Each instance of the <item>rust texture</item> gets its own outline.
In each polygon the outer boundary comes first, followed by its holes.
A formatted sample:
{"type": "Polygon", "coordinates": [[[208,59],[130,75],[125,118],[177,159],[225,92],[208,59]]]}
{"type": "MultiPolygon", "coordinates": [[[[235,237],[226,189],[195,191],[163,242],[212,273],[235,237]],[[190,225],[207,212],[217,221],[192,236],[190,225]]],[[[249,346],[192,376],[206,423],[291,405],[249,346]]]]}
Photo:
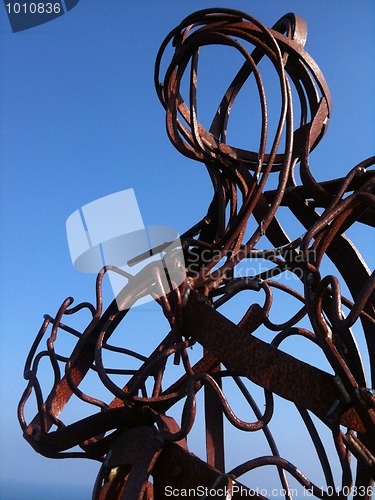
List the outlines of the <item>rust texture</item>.
{"type": "Polygon", "coordinates": [[[131,331],[126,331],[128,306],[141,297],[149,285],[133,287],[131,280],[111,304],[103,306],[102,283],[105,273],[117,271],[108,265],[97,275],[96,304],[82,303],[72,307],[73,298],[66,298],[55,317],[46,316],[27,359],[24,374],[28,384],[19,404],[18,415],[26,439],[37,452],[52,458],[71,457],[91,458],[102,463],[92,498],[163,499],[167,488],[207,488],[206,498],[224,488],[228,498],[266,498],[251,474],[240,479],[251,470],[274,467],[287,500],[290,478],[318,498],[344,498],[353,490],[356,498],[371,498],[375,469],[375,391],[375,352],[374,277],[357,249],[344,233],[358,224],[367,227],[368,235],[375,224],[374,157],[363,161],[343,177],[318,183],[309,167],[309,155],[323,137],[331,115],[331,97],[321,70],[304,49],[307,31],[305,22],[293,14],[287,14],[270,29],[245,13],[228,9],[205,9],[189,16],[167,36],[156,57],[155,83],[158,96],[165,110],[168,136],[180,153],[205,165],[215,191],[206,216],[181,236],[186,263],[186,280],[170,294],[160,293],[159,268],[155,268],[152,289],[170,328],[155,344],[152,354],[131,350],[131,331]],[[243,63],[224,93],[208,130],[198,120],[199,68],[200,55],[208,45],[225,46],[241,55],[243,63]],[[229,144],[230,113],[238,95],[251,79],[259,94],[260,130],[247,132],[260,140],[255,152],[229,144]],[[287,452],[280,453],[270,427],[274,423],[302,447],[310,437],[314,458],[322,470],[323,484],[309,480],[309,472],[288,461],[287,452]],[[272,137],[269,131],[269,104],[262,75],[262,61],[268,59],[279,93],[280,107],[272,137]],[[199,411],[204,414],[206,457],[197,457],[188,449],[190,432],[196,423],[197,395],[202,389],[204,404],[199,411]],[[289,346],[302,337],[305,352],[314,347],[326,364],[324,369],[302,360],[289,346]],[[300,417],[307,434],[300,439],[277,410],[280,401],[300,417]],[[240,457],[233,454],[223,427],[234,426],[246,442],[240,457]],[[73,421],[65,421],[64,408],[70,400],[72,406],[79,400],[91,411],[73,421]],[[300,236],[291,238],[277,217],[281,207],[289,210],[288,224],[300,223],[300,236]],[[226,318],[226,303],[242,298],[243,310],[240,321],[226,318]],[[56,350],[61,336],[77,338],[72,353],[62,354],[56,350]],[[260,452],[250,442],[253,435],[263,434],[269,453],[260,452]],[[229,403],[234,386],[241,399],[241,419],[229,403]],[[50,386],[47,390],[38,369],[50,364],[50,386]],[[125,329],[123,346],[110,338],[120,326],[125,329]],[[242,264],[254,270],[254,261],[266,265],[257,272],[236,272],[242,264]],[[68,326],[88,314],[91,318],[84,329],[68,326]],[[112,354],[123,361],[115,368],[107,366],[106,356],[112,354]],[[332,470],[333,453],[325,450],[330,446],[341,469],[338,479],[332,470]],[[36,400],[36,416],[29,422],[25,411],[36,400]],[[227,467],[228,458],[246,460],[233,467],[227,467]],[[370,369],[366,377],[361,353],[370,369]],[[100,382],[83,384],[88,376],[100,382]],[[264,389],[264,399],[259,402],[259,388],[264,389]],[[191,357],[201,346],[200,359],[191,357]],[[323,266],[330,260],[329,273],[323,266]],[[329,431],[321,435],[322,425],[329,431]]]}

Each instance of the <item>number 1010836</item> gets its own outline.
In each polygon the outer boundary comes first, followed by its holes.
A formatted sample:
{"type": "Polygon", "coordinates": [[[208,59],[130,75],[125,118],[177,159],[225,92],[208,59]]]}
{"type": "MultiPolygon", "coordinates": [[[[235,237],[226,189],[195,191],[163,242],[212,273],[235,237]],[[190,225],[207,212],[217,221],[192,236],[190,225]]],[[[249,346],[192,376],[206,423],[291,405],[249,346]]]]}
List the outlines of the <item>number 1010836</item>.
{"type": "Polygon", "coordinates": [[[45,3],[41,2],[23,3],[16,2],[6,4],[8,14],[59,14],[61,11],[61,4],[57,2],[49,2],[45,3]]]}

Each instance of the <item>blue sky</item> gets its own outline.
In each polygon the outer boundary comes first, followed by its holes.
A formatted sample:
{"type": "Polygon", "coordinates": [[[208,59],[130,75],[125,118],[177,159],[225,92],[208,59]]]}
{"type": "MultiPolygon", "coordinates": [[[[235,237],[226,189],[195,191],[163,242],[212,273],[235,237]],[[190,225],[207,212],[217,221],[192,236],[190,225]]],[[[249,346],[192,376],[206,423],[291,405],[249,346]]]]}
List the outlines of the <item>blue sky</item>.
{"type": "MultiPolygon", "coordinates": [[[[317,62],[326,78],[333,98],[333,113],[328,132],[311,157],[311,169],[319,180],[342,176],[363,159],[373,154],[375,131],[374,121],[375,43],[375,5],[371,0],[289,1],[232,0],[226,3],[195,0],[122,2],[118,0],[82,0],[69,13],[47,24],[19,33],[12,34],[4,7],[0,5],[0,92],[1,224],[2,235],[1,256],[1,377],[2,415],[1,420],[0,499],[64,498],[88,499],[99,464],[73,460],[55,461],[38,456],[23,439],[16,417],[16,405],[24,387],[23,364],[45,313],[54,314],[64,298],[71,294],[78,301],[94,299],[94,276],[78,273],[71,264],[65,233],[66,218],[78,208],[100,197],[128,188],[134,188],[145,224],[172,226],[182,232],[203,217],[211,197],[210,182],[203,166],[181,156],[168,141],[164,125],[164,113],[153,87],[153,69],[156,52],[167,33],[191,12],[207,7],[228,6],[246,11],[270,27],[286,12],[294,12],[307,20],[309,31],[306,49],[317,62]],[[9,484],[15,485],[15,493],[10,493],[9,484]],[[59,493],[50,494],[53,484],[59,493]]],[[[363,235],[360,242],[370,257],[374,242],[363,235]]],[[[233,445],[235,454],[241,454],[240,446],[233,445]]],[[[146,312],[141,321],[148,322],[146,312]]]]}

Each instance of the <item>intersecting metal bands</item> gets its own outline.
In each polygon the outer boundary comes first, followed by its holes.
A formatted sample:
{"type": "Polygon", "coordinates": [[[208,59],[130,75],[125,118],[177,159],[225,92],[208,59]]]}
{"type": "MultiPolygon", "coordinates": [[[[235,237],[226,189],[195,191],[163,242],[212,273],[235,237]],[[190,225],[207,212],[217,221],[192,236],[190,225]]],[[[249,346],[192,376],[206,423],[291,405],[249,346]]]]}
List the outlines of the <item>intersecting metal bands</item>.
{"type": "Polygon", "coordinates": [[[26,362],[24,374],[28,384],[19,404],[19,418],[26,440],[40,453],[49,457],[86,457],[103,462],[94,490],[95,499],[125,499],[164,498],[167,487],[180,490],[205,487],[208,492],[226,490],[227,498],[262,497],[268,486],[240,477],[256,469],[274,467],[286,499],[290,499],[290,477],[317,498],[344,498],[354,491],[356,498],[371,498],[375,472],[375,363],[375,277],[352,242],[343,234],[360,223],[369,233],[375,225],[374,157],[362,162],[341,178],[318,183],[309,167],[309,155],[325,134],[331,111],[330,93],[320,69],[304,49],[307,32],[305,21],[289,13],[269,29],[246,13],[228,9],[207,9],[190,15],[166,37],[156,57],[155,86],[165,111],[168,137],[181,153],[204,164],[213,183],[213,198],[206,215],[181,237],[186,266],[185,282],[166,294],[158,267],[129,283],[106,309],[103,304],[102,287],[104,274],[121,271],[109,265],[97,276],[95,305],[86,302],[72,307],[73,298],[66,298],[55,317],[46,316],[26,362]],[[208,45],[228,47],[243,57],[243,63],[228,85],[208,130],[199,121],[199,60],[208,45]],[[126,326],[129,307],[146,293],[153,294],[171,328],[150,354],[133,350],[131,332],[116,345],[110,338],[120,326],[126,326]],[[314,483],[315,471],[302,470],[288,460],[287,451],[280,452],[269,424],[275,422],[294,440],[301,440],[276,411],[280,401],[290,402],[288,412],[296,410],[307,430],[325,485],[314,483]],[[227,143],[232,107],[251,78],[255,80],[261,113],[260,135],[248,128],[249,137],[260,137],[258,149],[250,150],[227,143]],[[280,93],[280,108],[274,137],[270,137],[267,95],[261,72],[263,57],[271,62],[280,93]],[[256,446],[246,445],[236,467],[226,465],[234,461],[224,430],[233,425],[249,444],[253,435],[263,434],[269,453],[259,453],[256,446]],[[189,452],[189,436],[196,422],[197,394],[203,388],[206,456],[201,458],[189,452]],[[319,353],[329,370],[322,369],[286,348],[299,339],[319,353]],[[64,408],[70,399],[86,403],[95,411],[73,422],[63,422],[64,408]],[[229,320],[227,306],[241,297],[246,306],[239,321],[229,320]],[[58,353],[59,338],[67,335],[78,338],[71,354],[58,353]],[[51,365],[52,381],[46,393],[39,372],[47,362],[51,365]],[[105,401],[96,384],[83,384],[88,376],[95,376],[110,397],[105,401]],[[89,315],[90,319],[83,331],[68,325],[75,319],[89,315]],[[241,400],[241,419],[231,405],[234,386],[241,400]],[[25,416],[33,394],[38,412],[30,422],[25,416]],[[289,209],[287,228],[280,224],[278,211],[289,209]],[[122,361],[117,367],[107,365],[109,353],[122,361]],[[295,232],[296,220],[303,229],[299,236],[290,237],[287,231],[295,232]],[[321,421],[330,432],[330,439],[320,433],[321,421]],[[340,466],[339,478],[331,465],[334,458],[340,466]],[[267,266],[255,272],[253,262],[263,262],[267,266]],[[265,390],[262,403],[255,386],[265,390]],[[192,356],[201,345],[201,359],[192,356]],[[236,272],[246,263],[247,272],[236,272]],[[296,167],[302,183],[297,184],[296,167]]]}

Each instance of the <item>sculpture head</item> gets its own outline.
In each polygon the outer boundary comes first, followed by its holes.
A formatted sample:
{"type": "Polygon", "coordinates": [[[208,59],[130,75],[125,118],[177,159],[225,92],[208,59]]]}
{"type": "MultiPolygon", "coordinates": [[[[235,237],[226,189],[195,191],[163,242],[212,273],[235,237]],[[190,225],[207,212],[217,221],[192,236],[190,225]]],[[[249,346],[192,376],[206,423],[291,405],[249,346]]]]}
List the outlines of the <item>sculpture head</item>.
{"type": "MultiPolygon", "coordinates": [[[[159,98],[166,111],[166,124],[169,137],[175,147],[185,156],[205,163],[214,186],[214,196],[203,225],[199,229],[199,241],[209,245],[212,251],[221,252],[221,258],[230,255],[230,260],[246,247],[246,251],[252,250],[255,244],[266,231],[274,216],[287,186],[295,185],[293,173],[294,166],[301,160],[306,164],[309,152],[315,148],[326,131],[330,114],[331,102],[328,87],[318,66],[304,49],[307,31],[305,22],[293,14],[286,14],[270,29],[252,17],[242,12],[229,9],[208,9],[194,13],[185,19],[166,37],[157,55],[155,71],[155,84],[159,98]],[[199,100],[199,72],[198,63],[201,50],[210,45],[216,47],[220,45],[226,46],[240,54],[243,63],[218,104],[209,129],[204,128],[200,120],[199,112],[206,104],[199,100]],[[261,120],[257,130],[245,130],[249,137],[260,137],[258,150],[240,148],[227,142],[227,133],[231,126],[230,115],[236,99],[253,76],[258,93],[261,120]],[[280,107],[274,137],[269,137],[269,104],[259,64],[263,58],[268,58],[273,69],[273,77],[280,93],[280,107]],[[243,241],[246,226],[264,190],[268,176],[273,172],[278,172],[278,194],[258,221],[259,227],[247,242],[243,241]],[[181,88],[184,78],[188,83],[188,101],[183,100],[181,88]],[[173,53],[170,63],[165,64],[166,52],[172,46],[173,53]],[[296,112],[299,117],[299,123],[293,123],[296,112]],[[168,67],[161,76],[161,66],[168,67]]],[[[207,265],[201,278],[205,280],[213,265],[207,265]]],[[[219,57],[213,64],[224,64],[219,57]]],[[[250,125],[245,121],[242,126],[246,129],[250,125]]],[[[224,275],[231,263],[223,271],[224,275]]]]}

